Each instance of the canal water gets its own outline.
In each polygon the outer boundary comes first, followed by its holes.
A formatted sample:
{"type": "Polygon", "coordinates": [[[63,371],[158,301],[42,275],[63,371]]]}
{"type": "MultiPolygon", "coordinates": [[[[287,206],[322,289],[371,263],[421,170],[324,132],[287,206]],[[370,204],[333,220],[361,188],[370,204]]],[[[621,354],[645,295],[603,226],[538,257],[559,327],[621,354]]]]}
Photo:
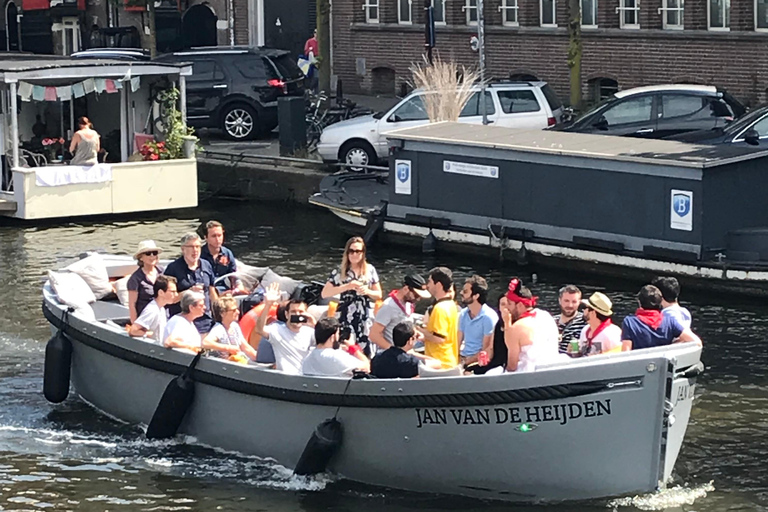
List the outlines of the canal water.
{"type": "MultiPolygon", "coordinates": [[[[287,469],[268,461],[199,445],[193,438],[162,442],[144,440],[141,429],[105,418],[74,397],[57,406],[48,405],[41,394],[44,346],[51,333],[41,314],[41,286],[46,270],[61,266],[85,250],[131,254],[140,240],[151,238],[175,255],[180,235],[215,217],[227,227],[227,243],[243,261],[299,278],[324,280],[338,262],[346,238],[334,217],[322,211],[287,206],[216,202],[193,210],[121,220],[53,223],[38,225],[0,223],[0,493],[0,510],[124,510],[128,511],[197,510],[343,511],[476,510],[677,510],[694,511],[749,510],[768,509],[768,302],[683,293],[683,302],[693,312],[693,327],[704,340],[706,372],[700,379],[689,431],[669,490],[625,499],[523,507],[401,492],[357,485],[325,476],[308,480],[293,477],[287,469]]],[[[565,281],[574,282],[588,293],[603,289],[614,301],[618,319],[633,311],[638,284],[559,274],[533,268],[514,268],[480,258],[440,256],[431,259],[410,248],[374,247],[368,256],[379,272],[386,290],[396,287],[404,273],[443,264],[452,268],[460,280],[474,272],[483,275],[500,292],[511,275],[518,274],[531,284],[543,307],[556,309],[556,291],[565,281]]]]}

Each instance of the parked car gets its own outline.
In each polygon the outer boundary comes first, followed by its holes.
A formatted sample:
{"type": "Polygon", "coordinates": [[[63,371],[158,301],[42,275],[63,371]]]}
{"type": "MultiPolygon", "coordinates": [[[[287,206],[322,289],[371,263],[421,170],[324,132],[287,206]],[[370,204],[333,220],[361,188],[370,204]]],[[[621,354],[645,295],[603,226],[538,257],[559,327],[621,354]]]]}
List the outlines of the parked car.
{"type": "Polygon", "coordinates": [[[192,49],[159,56],[156,60],[163,62],[187,62],[193,64],[193,75],[187,78],[186,84],[187,98],[187,121],[193,127],[221,128],[225,135],[232,140],[247,140],[277,127],[277,99],[283,96],[305,96],[305,77],[288,51],[267,48],[231,47],[210,47],[192,49]]]}
{"type": "Polygon", "coordinates": [[[674,84],[642,87],[619,91],[587,112],[572,123],[558,128],[564,131],[650,138],[662,138],[686,132],[723,127],[746,112],[745,107],[722,89],[712,86],[674,84]]]}
{"type": "MultiPolygon", "coordinates": [[[[330,125],[323,130],[316,148],[323,161],[339,161],[352,165],[372,165],[387,157],[388,146],[385,134],[394,130],[419,126],[429,123],[423,100],[426,91],[416,89],[388,111],[355,118],[330,125]]],[[[486,89],[486,111],[489,122],[495,125],[519,128],[540,129],[562,122],[563,109],[562,104],[556,94],[546,82],[501,82],[488,85],[486,89]]],[[[478,87],[460,114],[459,122],[482,124],[482,113],[480,109],[480,93],[478,87]]]]}
{"type": "Polygon", "coordinates": [[[748,113],[726,126],[709,130],[701,130],[668,137],[668,139],[692,143],[709,145],[724,144],[731,144],[743,146],[763,146],[764,150],[768,145],[768,106],[764,106],[748,113]]]}

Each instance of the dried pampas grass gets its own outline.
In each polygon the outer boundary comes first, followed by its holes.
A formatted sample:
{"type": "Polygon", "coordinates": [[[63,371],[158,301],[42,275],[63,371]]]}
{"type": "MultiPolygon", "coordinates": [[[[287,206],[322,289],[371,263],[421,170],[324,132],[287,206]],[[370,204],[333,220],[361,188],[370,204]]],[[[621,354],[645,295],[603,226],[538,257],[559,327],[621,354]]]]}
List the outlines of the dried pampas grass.
{"type": "Polygon", "coordinates": [[[431,65],[424,55],[423,62],[412,66],[411,70],[413,77],[414,86],[427,92],[422,98],[430,122],[449,121],[458,121],[461,112],[473,94],[472,88],[479,80],[479,72],[459,65],[454,62],[447,62],[437,57],[431,65]]]}

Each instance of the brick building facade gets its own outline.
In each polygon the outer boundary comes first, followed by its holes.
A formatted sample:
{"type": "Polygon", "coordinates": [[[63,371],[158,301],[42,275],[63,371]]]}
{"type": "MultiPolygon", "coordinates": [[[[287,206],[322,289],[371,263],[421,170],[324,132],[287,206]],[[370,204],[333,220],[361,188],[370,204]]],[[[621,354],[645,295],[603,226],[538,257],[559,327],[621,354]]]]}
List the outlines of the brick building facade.
{"type": "MultiPolygon", "coordinates": [[[[593,100],[617,87],[623,89],[644,85],[680,82],[720,85],[750,106],[768,101],[768,61],[762,57],[768,46],[768,0],[695,0],[617,0],[582,0],[583,38],[582,78],[585,101],[593,100]]],[[[333,6],[333,71],[343,81],[345,91],[372,92],[394,92],[411,79],[410,66],[422,58],[424,37],[424,12],[421,0],[336,0],[333,6]]],[[[568,36],[566,25],[567,0],[485,0],[486,64],[490,76],[501,78],[529,75],[550,82],[564,101],[569,98],[569,70],[567,66],[568,36]]],[[[476,32],[476,0],[432,0],[436,13],[436,32],[437,50],[441,57],[469,65],[477,64],[477,54],[470,49],[469,40],[476,32]]]]}

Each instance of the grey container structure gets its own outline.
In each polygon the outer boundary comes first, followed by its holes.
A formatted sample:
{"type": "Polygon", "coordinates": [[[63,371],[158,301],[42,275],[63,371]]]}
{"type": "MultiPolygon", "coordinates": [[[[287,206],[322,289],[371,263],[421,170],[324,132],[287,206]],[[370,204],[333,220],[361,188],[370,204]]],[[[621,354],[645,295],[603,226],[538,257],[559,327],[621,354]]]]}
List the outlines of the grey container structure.
{"type": "MultiPolygon", "coordinates": [[[[565,361],[530,372],[489,376],[356,380],[341,378],[296,376],[210,357],[202,358],[192,374],[195,384],[194,400],[179,430],[207,445],[272,459],[293,469],[316,426],[337,411],[344,430],[342,444],[328,470],[352,481],[412,491],[451,494],[510,501],[576,500],[652,491],[669,480],[684,439],[692,407],[696,378],[701,370],[701,346],[691,343],[565,361]]],[[[127,308],[116,303],[94,303],[95,320],[74,313],[67,317],[48,283],[43,288],[43,314],[54,329],[61,329],[72,346],[71,381],[77,396],[111,417],[134,424],[148,424],[169,381],[183,372],[193,358],[191,353],[168,349],[146,340],[128,337],[121,325],[128,317],[127,308]]],[[[130,268],[132,261],[126,257],[119,268],[130,268]]],[[[111,267],[109,276],[117,278],[119,267],[111,267]]]]}
{"type": "Polygon", "coordinates": [[[768,185],[768,152],[732,146],[698,146],[676,142],[546,131],[523,131],[491,126],[469,126],[458,123],[439,123],[388,133],[391,151],[388,187],[370,201],[363,200],[353,207],[340,203],[338,197],[320,193],[310,201],[330,209],[346,220],[361,224],[378,215],[384,235],[425,237],[431,230],[439,241],[469,248],[488,247],[509,252],[520,259],[599,272],[646,278],[657,273],[674,273],[684,281],[713,288],[764,295],[768,292],[768,202],[763,198],[768,185]]]}

